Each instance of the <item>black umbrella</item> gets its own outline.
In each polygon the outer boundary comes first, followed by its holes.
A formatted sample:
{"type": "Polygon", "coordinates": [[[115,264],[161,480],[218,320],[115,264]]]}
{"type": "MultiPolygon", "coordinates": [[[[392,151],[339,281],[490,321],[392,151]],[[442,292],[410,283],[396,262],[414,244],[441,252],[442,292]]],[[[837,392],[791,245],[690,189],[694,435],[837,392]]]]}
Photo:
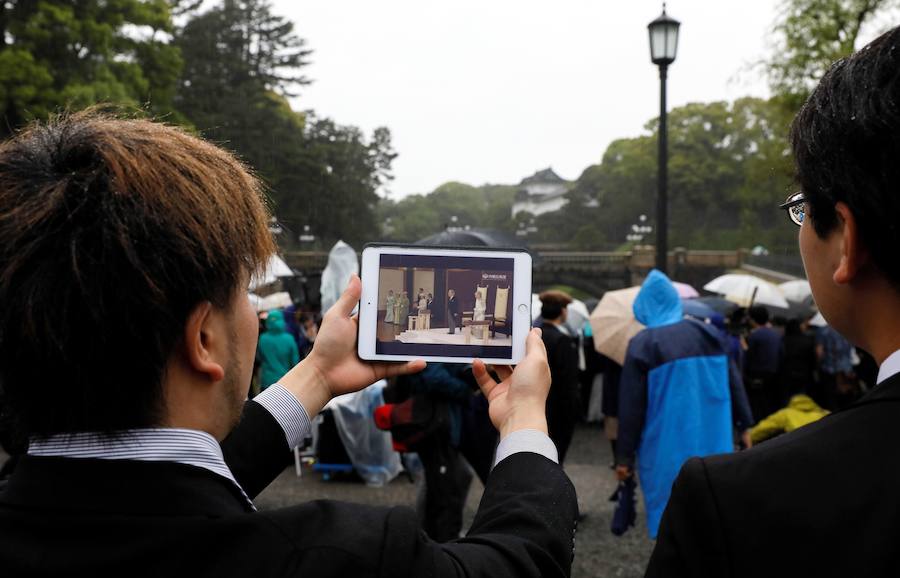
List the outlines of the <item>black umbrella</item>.
{"type": "Polygon", "coordinates": [[[695,301],[703,304],[726,317],[727,317],[740,306],[726,299],[715,296],[707,296],[705,297],[700,297],[694,300],[695,301]]]}
{"type": "Polygon", "coordinates": [[[811,301],[800,303],[788,301],[789,307],[785,308],[777,307],[769,305],[764,305],[772,318],[782,318],[786,320],[796,319],[801,320],[809,319],[815,315],[816,311],[815,305],[811,301]]]}
{"type": "Polygon", "coordinates": [[[440,246],[481,247],[520,247],[525,244],[511,235],[500,231],[477,229],[444,231],[416,241],[415,245],[440,246]]]}

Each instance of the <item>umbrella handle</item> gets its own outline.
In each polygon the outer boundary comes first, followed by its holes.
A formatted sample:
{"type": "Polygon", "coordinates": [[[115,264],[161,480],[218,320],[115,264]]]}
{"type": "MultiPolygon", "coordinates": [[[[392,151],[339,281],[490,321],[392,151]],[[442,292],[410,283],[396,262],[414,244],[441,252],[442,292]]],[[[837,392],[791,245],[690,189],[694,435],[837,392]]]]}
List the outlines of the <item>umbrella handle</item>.
{"type": "Polygon", "coordinates": [[[749,303],[748,308],[753,306],[759,289],[759,287],[754,287],[750,302],[749,303]]]}

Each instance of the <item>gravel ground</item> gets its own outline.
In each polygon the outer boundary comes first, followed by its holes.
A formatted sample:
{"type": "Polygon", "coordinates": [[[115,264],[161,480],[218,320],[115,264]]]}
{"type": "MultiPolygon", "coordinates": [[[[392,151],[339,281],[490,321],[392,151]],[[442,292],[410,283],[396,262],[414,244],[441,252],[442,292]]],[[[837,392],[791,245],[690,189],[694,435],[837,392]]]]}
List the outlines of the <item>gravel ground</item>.
{"type": "MultiPolygon", "coordinates": [[[[573,443],[570,448],[565,469],[576,487],[582,512],[588,516],[578,526],[573,574],[576,578],[601,577],[641,577],[654,544],[647,537],[643,507],[639,502],[637,526],[621,537],[614,537],[609,530],[614,504],[606,501],[617,485],[609,465],[611,458],[610,448],[599,427],[586,425],[577,427],[573,443]]],[[[269,509],[291,505],[313,499],[334,499],[378,505],[407,505],[414,508],[417,494],[416,487],[403,475],[384,487],[373,488],[356,481],[341,479],[322,480],[320,475],[306,469],[299,480],[291,467],[271,484],[255,501],[259,509],[269,509]]],[[[471,522],[484,488],[475,477],[469,494],[466,509],[466,524],[471,522]]]]}

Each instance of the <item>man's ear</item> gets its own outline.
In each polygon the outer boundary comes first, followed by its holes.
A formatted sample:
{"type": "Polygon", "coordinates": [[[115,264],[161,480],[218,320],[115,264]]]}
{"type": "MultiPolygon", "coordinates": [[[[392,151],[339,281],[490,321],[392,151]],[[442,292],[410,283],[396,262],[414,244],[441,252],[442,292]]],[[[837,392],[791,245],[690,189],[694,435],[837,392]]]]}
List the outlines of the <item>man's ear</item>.
{"type": "Polygon", "coordinates": [[[838,266],[833,275],[834,282],[838,284],[846,284],[852,282],[857,276],[860,270],[868,261],[869,255],[861,240],[857,222],[852,212],[844,202],[839,202],[834,206],[838,216],[838,233],[840,237],[840,260],[838,266]]]}
{"type": "Polygon", "coordinates": [[[184,341],[187,361],[192,369],[207,376],[211,382],[221,381],[224,377],[224,368],[216,359],[213,353],[213,349],[220,345],[217,341],[224,338],[220,328],[216,327],[214,310],[210,302],[206,301],[197,305],[191,312],[188,317],[185,328],[184,341]]]}

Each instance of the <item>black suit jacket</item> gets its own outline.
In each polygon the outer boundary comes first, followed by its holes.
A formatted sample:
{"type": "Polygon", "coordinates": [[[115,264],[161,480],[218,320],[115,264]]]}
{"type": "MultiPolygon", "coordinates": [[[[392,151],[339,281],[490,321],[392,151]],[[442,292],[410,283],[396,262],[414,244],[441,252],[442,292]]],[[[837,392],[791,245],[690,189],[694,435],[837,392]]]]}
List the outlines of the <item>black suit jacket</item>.
{"type": "Polygon", "coordinates": [[[459,313],[459,304],[455,296],[448,299],[447,306],[448,311],[452,317],[459,313]]]}
{"type": "MultiPolygon", "coordinates": [[[[419,528],[414,511],[407,508],[379,508],[322,500],[274,511],[252,512],[234,484],[204,469],[172,463],[25,456],[0,497],[0,576],[297,576],[303,578],[317,576],[568,576],[573,552],[573,531],[576,508],[574,488],[559,466],[536,454],[518,453],[501,462],[491,475],[468,539],[442,545],[429,540],[419,528]]],[[[241,423],[223,444],[227,463],[251,498],[264,488],[291,460],[283,432],[269,413],[256,403],[248,402],[241,423]]]]}
{"type": "Polygon", "coordinates": [[[550,367],[552,383],[548,401],[550,405],[564,404],[568,407],[573,405],[577,402],[578,390],[578,366],[579,360],[578,341],[563,332],[554,324],[546,322],[541,325],[543,342],[547,351],[548,362],[550,367]]]}
{"type": "Polygon", "coordinates": [[[754,576],[900,576],[900,385],[900,374],[884,382],[851,407],[744,452],[687,461],[676,479],[646,576],[754,576]]]}

